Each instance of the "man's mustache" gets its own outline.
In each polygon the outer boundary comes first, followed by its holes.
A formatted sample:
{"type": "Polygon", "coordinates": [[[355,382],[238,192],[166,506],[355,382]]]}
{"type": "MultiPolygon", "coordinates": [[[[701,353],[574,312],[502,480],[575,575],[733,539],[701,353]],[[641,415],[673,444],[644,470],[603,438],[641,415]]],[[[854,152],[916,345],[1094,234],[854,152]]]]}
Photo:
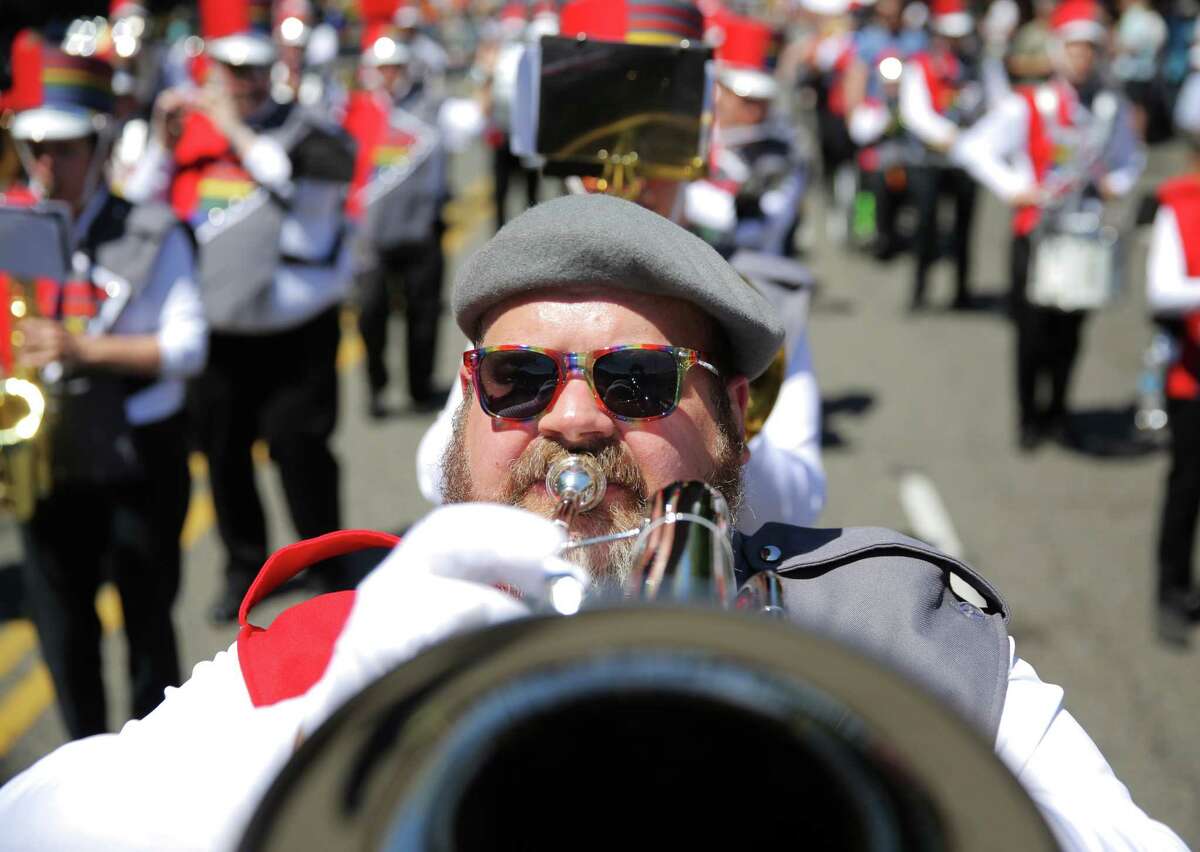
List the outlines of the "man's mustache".
{"type": "Polygon", "coordinates": [[[581,448],[569,449],[554,441],[544,438],[535,438],[510,467],[510,473],[505,496],[507,502],[518,503],[532,487],[544,481],[551,466],[568,455],[586,455],[592,457],[601,469],[610,485],[618,485],[628,490],[635,499],[642,503],[646,498],[646,485],[639,468],[626,449],[615,442],[592,448],[581,448]]]}

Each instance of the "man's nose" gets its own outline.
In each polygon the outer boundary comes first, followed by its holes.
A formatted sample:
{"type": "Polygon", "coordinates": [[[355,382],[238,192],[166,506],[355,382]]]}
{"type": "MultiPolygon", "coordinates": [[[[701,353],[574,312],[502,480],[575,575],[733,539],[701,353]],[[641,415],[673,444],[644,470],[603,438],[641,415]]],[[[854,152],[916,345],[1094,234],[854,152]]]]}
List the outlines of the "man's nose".
{"type": "Polygon", "coordinates": [[[616,431],[616,421],[600,408],[583,375],[569,375],[566,383],[554,404],[538,421],[539,434],[544,437],[551,438],[568,447],[587,445],[611,437],[616,431]]]}

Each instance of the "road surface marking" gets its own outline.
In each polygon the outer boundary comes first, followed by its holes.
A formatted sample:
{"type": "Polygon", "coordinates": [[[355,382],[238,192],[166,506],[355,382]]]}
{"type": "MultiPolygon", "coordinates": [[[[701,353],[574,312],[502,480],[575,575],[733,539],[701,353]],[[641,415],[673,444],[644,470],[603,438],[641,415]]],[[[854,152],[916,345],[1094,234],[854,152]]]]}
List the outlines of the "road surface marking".
{"type": "MultiPolygon", "coordinates": [[[[965,558],[965,549],[942,499],[931,479],[918,471],[906,470],[899,475],[899,498],[915,537],[931,545],[944,553],[957,559],[965,558]]],[[[986,608],[986,601],[958,575],[951,573],[950,586],[954,593],[978,607],[986,608]]]]}
{"type": "Polygon", "coordinates": [[[39,659],[28,674],[0,699],[0,756],[6,755],[13,745],[33,726],[44,711],[54,701],[54,690],[48,670],[43,662],[39,659]]]}

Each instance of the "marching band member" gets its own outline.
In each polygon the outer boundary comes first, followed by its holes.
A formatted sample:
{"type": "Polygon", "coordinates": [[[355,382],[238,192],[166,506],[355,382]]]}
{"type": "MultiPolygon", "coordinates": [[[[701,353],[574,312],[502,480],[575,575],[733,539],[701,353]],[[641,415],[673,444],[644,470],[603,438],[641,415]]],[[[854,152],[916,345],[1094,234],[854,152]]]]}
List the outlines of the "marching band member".
{"type": "Polygon", "coordinates": [[[1011,257],[1011,306],[1016,328],[1017,393],[1020,448],[1031,451],[1048,436],[1068,439],[1067,398],[1071,374],[1079,349],[1086,312],[1032,303],[1027,292],[1031,262],[1042,229],[1054,226],[1056,215],[1081,209],[1102,214],[1105,202],[1123,196],[1133,188],[1145,161],[1132,126],[1127,103],[1102,81],[1098,60],[1108,35],[1099,6],[1089,0],[1065,0],[1053,15],[1056,73],[1046,84],[1020,89],[997,104],[969,131],[959,136],[954,155],[969,172],[997,196],[1015,208],[1011,257]],[[1048,384],[1049,402],[1039,402],[1043,383],[1048,384]]]}
{"type": "Polygon", "coordinates": [[[539,170],[524,165],[510,149],[511,111],[518,67],[528,31],[527,4],[513,0],[502,7],[498,14],[495,37],[481,46],[476,58],[476,69],[483,82],[483,93],[488,119],[485,141],[492,150],[492,167],[496,230],[507,221],[507,205],[511,176],[515,174],[524,176],[526,208],[537,204],[540,181],[539,170]]]}
{"type": "Polygon", "coordinates": [[[800,205],[808,183],[807,168],[787,120],[772,110],[780,88],[768,66],[775,34],[769,26],[759,21],[722,12],[707,21],[708,36],[717,42],[715,54],[717,66],[710,176],[688,185],[685,217],[724,255],[742,248],[790,258],[795,254],[795,234],[800,216],[800,205]],[[713,209],[719,204],[724,216],[713,209]]]}
{"type": "Polygon", "coordinates": [[[379,199],[377,209],[356,201],[366,219],[355,244],[355,273],[359,302],[359,328],[365,347],[369,392],[368,415],[376,419],[388,415],[383,396],[389,382],[386,354],[393,288],[402,288],[407,326],[406,361],[409,394],[415,407],[437,409],[445,398],[433,385],[445,260],[441,242],[445,227],[441,211],[448,198],[446,127],[448,121],[445,100],[430,88],[410,47],[397,30],[379,21],[367,25],[360,72],[366,86],[355,95],[345,125],[359,143],[358,195],[379,199]],[[403,182],[391,187],[385,183],[404,174],[403,182]]]}
{"type": "Polygon", "coordinates": [[[986,106],[976,46],[972,42],[975,22],[961,0],[934,0],[930,27],[932,34],[929,50],[916,52],[906,64],[900,80],[899,95],[900,118],[905,128],[922,144],[911,149],[916,159],[907,170],[908,186],[916,207],[915,272],[910,309],[919,310],[925,306],[928,272],[941,253],[941,230],[939,226],[939,201],[944,194],[954,198],[952,240],[956,277],[955,309],[970,306],[970,266],[971,228],[974,216],[976,187],[972,178],[945,158],[960,134],[982,114],[986,106]]]}
{"type": "Polygon", "coordinates": [[[1188,136],[1193,148],[1189,172],[1163,184],[1159,190],[1159,202],[1147,262],[1147,295],[1151,312],[1172,331],[1176,344],[1176,356],[1168,366],[1165,383],[1171,440],[1171,467],[1166,482],[1159,529],[1157,598],[1159,636],[1168,643],[1186,646],[1192,626],[1200,619],[1200,591],[1194,586],[1194,544],[1200,505],[1200,98],[1181,100],[1175,115],[1180,129],[1188,136]]]}
{"type": "MultiPolygon", "coordinates": [[[[804,177],[790,138],[774,120],[767,121],[769,103],[777,90],[773,77],[764,70],[770,30],[756,21],[723,14],[719,19],[723,34],[727,101],[724,109],[726,146],[721,161],[737,178],[727,176],[688,184],[657,177],[642,178],[634,201],[658,214],[689,225],[724,250],[747,249],[770,255],[790,255],[804,177]]],[[[738,524],[749,533],[772,520],[810,525],[815,522],[824,505],[826,481],[820,453],[820,396],[806,330],[807,292],[779,292],[780,313],[790,319],[783,361],[783,374],[776,401],[759,434],[751,437],[745,505],[738,524]]],[[[611,41],[618,30],[626,43],[671,47],[683,39],[699,41],[703,34],[700,12],[691,2],[620,4],[594,0],[569,4],[563,10],[563,35],[575,38],[601,32],[611,41]],[[617,7],[627,15],[625,29],[612,26],[617,7]]],[[[441,461],[451,436],[454,417],[464,403],[457,385],[417,448],[417,480],[422,493],[432,504],[443,502],[441,461]]]]}
{"type": "Polygon", "coordinates": [[[16,114],[10,132],[24,149],[35,194],[70,207],[74,276],[43,315],[19,321],[18,361],[59,388],[59,415],[48,425],[53,483],[23,527],[25,588],[68,733],[74,739],[108,731],[95,599],[105,572],[111,567],[120,595],[128,644],[133,717],[142,717],[160,703],[164,688],[179,684],[179,664],[172,610],[180,579],[180,536],[190,496],[184,416],[184,380],[200,371],[206,358],[207,329],[194,278],[193,241],[166,205],[133,205],[109,193],[103,169],[111,140],[112,68],[101,60],[71,55],[43,44],[38,67],[15,68],[17,74],[41,75],[42,103],[16,114]]]}
{"type": "Polygon", "coordinates": [[[198,94],[171,89],[159,97],[152,120],[154,143],[143,162],[142,192],[160,192],[197,231],[202,294],[212,333],[209,366],[192,388],[198,438],[207,458],[218,527],[226,552],[226,580],[209,614],[218,624],[230,621],[268,550],[266,523],[255,480],[251,446],[263,437],[279,471],[293,523],[302,537],[317,535],[340,528],[339,468],[328,443],[337,421],[338,383],[335,361],[339,337],[339,310],[349,276],[348,240],[344,238],[343,204],[354,164],[349,139],[327,119],[296,103],[278,104],[270,98],[270,69],[276,53],[269,35],[269,9],[258,0],[212,0],[202,5],[209,75],[198,94]]]}
{"type": "MultiPolygon", "coordinates": [[[[572,563],[559,554],[566,534],[548,519],[556,504],[542,485],[549,466],[569,452],[591,454],[603,468],[610,487],[577,531],[589,535],[625,529],[658,490],[678,479],[704,479],[737,504],[749,379],[767,368],[783,340],[783,329],[766,303],[709,245],[666,219],[621,199],[586,193],[545,202],[511,222],[463,268],[454,292],[455,319],[477,348],[468,351],[458,379],[467,393],[446,458],[451,502],[423,519],[353,594],[325,595],[292,608],[265,629],[246,627],[230,649],[204,664],[150,716],[112,734],[61,747],[0,790],[1,847],[141,849],[233,848],[262,795],[298,744],[362,687],[449,635],[521,617],[543,598],[550,578],[619,584],[633,554],[620,544],[571,550],[572,563]],[[520,590],[524,603],[496,585],[520,590]]],[[[781,573],[789,618],[904,673],[956,709],[994,748],[1029,793],[1064,849],[1183,850],[1179,837],[1139,809],[1091,740],[1064,707],[1061,688],[1040,681],[1030,664],[1017,656],[1005,626],[1008,609],[997,591],[971,568],[912,539],[879,529],[810,530],[781,523],[732,541],[739,572],[752,573],[772,565],[781,573]],[[986,602],[986,611],[960,601],[948,587],[948,571],[971,584],[986,602]]],[[[391,536],[347,531],[287,550],[263,570],[255,597],[313,560],[352,548],[384,546],[391,536]]]]}
{"type": "Polygon", "coordinates": [[[901,124],[899,106],[900,82],[903,72],[903,61],[897,54],[886,52],[879,56],[873,83],[868,88],[866,97],[848,115],[847,128],[850,137],[859,150],[857,156],[860,184],[871,200],[873,241],[871,252],[877,260],[888,261],[900,251],[900,242],[896,230],[897,212],[907,193],[908,168],[913,159],[911,147],[917,143],[901,124]]]}

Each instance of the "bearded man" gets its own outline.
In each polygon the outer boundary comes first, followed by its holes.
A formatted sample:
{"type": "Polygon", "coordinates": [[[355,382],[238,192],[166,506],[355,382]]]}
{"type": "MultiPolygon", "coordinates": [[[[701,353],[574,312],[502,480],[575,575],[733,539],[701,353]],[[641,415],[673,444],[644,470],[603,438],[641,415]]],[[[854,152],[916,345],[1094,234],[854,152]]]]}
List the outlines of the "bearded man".
{"type": "MultiPolygon", "coordinates": [[[[678,480],[706,479],[737,505],[748,380],[768,367],[784,332],[765,302],[703,241],[650,211],[612,197],[582,194],[542,204],[507,225],[465,266],[454,293],[455,318],[476,346],[465,353],[460,378],[465,392],[445,465],[445,492],[456,501],[422,519],[355,593],[328,594],[291,608],[264,630],[248,625],[245,614],[262,594],[311,562],[389,540],[383,535],[342,531],[277,553],[260,574],[242,607],[243,630],[230,650],[197,666],[191,679],[148,717],[115,734],[64,746],[0,790],[1,848],[225,848],[236,842],[263,792],[302,739],[368,683],[450,634],[528,615],[566,578],[617,585],[628,561],[615,547],[595,548],[584,568],[563,558],[566,531],[546,518],[553,505],[542,482],[549,463],[567,451],[596,456],[611,482],[599,507],[583,515],[571,533],[589,535],[629,528],[643,516],[647,496],[678,480]]],[[[1041,682],[1028,664],[1016,658],[1005,629],[1006,607],[997,592],[969,567],[912,539],[879,529],[820,530],[769,523],[752,536],[733,535],[736,568],[742,576],[773,566],[782,578],[788,618],[837,639],[922,683],[993,741],[1067,848],[1185,848],[1170,830],[1144,814],[1061,703],[1061,689],[1041,682]],[[975,589],[982,608],[960,599],[948,586],[950,573],[975,589]]]]}

